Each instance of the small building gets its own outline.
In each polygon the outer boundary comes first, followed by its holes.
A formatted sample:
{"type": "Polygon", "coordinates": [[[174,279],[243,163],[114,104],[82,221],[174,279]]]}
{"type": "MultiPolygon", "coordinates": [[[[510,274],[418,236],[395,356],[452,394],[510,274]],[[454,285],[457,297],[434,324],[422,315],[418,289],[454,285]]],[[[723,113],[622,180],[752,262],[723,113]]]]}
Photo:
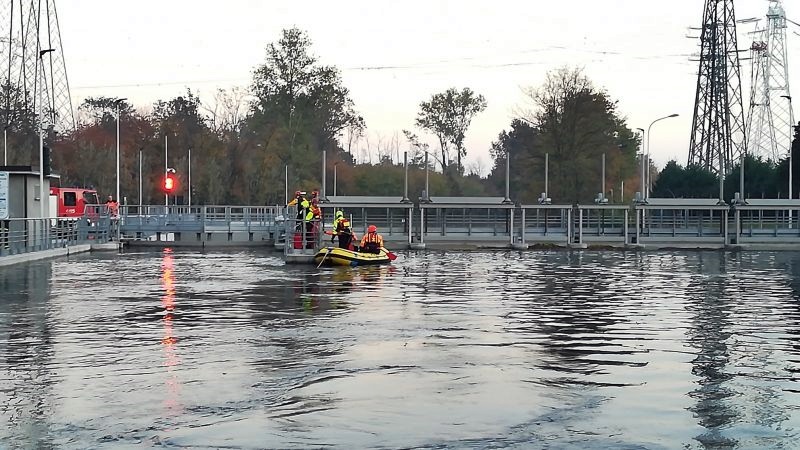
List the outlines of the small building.
{"type": "Polygon", "coordinates": [[[0,166],[0,254],[14,253],[47,248],[48,244],[46,238],[48,227],[44,218],[50,216],[49,193],[51,178],[58,178],[51,176],[44,178],[44,190],[40,186],[40,173],[29,166],[0,166]],[[41,202],[45,202],[45,213],[43,218],[41,202]],[[48,193],[42,197],[42,192],[48,193]]]}

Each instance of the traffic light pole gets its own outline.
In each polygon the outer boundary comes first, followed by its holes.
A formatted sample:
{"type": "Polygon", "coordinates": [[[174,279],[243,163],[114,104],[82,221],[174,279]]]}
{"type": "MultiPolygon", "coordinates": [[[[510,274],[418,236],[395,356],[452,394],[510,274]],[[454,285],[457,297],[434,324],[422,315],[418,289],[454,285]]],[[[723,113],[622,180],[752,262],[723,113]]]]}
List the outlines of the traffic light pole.
{"type": "MultiPolygon", "coordinates": [[[[169,176],[168,173],[168,136],[165,135],[165,179],[169,176]]],[[[165,207],[168,207],[168,201],[169,194],[165,192],[165,207]]]]}

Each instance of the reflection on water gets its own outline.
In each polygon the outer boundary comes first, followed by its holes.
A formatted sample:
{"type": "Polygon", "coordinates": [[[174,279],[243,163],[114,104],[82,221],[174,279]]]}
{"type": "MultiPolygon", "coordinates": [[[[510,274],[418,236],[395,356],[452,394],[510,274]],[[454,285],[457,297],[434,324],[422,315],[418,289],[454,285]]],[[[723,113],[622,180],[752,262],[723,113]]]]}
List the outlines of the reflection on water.
{"type": "Polygon", "coordinates": [[[180,407],[179,397],[180,393],[180,386],[177,369],[180,361],[178,356],[176,347],[177,339],[174,332],[173,323],[176,308],[175,295],[175,283],[172,250],[168,248],[163,251],[162,264],[162,275],[161,279],[164,292],[162,299],[162,304],[164,311],[163,323],[164,333],[161,342],[163,346],[164,358],[164,365],[167,369],[166,380],[166,394],[164,404],[167,409],[177,414],[180,407]]]}
{"type": "Polygon", "coordinates": [[[441,252],[406,253],[391,266],[322,269],[285,266],[277,254],[256,252],[204,253],[169,250],[90,255],[5,268],[0,271],[0,448],[174,447],[233,448],[297,447],[548,448],[792,448],[798,440],[799,411],[800,256],[791,253],[441,252]]]}

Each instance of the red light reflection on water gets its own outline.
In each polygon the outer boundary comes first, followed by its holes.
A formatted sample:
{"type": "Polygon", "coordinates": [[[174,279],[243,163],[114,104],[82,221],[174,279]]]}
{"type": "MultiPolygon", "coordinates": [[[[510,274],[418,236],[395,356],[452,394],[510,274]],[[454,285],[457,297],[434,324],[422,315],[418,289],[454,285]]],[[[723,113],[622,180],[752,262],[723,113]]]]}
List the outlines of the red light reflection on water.
{"type": "Polygon", "coordinates": [[[161,282],[165,293],[161,298],[161,302],[164,309],[163,326],[163,337],[161,341],[164,357],[164,365],[167,369],[166,386],[167,390],[163,405],[170,410],[180,409],[180,383],[175,369],[181,363],[177,353],[177,339],[174,333],[173,322],[174,318],[173,314],[176,308],[175,295],[174,261],[171,249],[167,248],[163,252],[161,282]]]}

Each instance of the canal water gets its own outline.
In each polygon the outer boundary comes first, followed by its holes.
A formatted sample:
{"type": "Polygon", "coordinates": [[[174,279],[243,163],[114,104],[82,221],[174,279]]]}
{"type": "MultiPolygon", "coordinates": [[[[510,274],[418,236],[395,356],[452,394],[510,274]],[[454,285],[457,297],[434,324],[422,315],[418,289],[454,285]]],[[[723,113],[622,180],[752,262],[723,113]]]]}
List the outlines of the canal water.
{"type": "Polygon", "coordinates": [[[277,253],[255,251],[201,252],[170,250],[85,255],[0,268],[0,448],[554,448],[797,448],[800,437],[800,253],[642,252],[404,252],[391,266],[323,269],[285,266],[277,253]]]}

